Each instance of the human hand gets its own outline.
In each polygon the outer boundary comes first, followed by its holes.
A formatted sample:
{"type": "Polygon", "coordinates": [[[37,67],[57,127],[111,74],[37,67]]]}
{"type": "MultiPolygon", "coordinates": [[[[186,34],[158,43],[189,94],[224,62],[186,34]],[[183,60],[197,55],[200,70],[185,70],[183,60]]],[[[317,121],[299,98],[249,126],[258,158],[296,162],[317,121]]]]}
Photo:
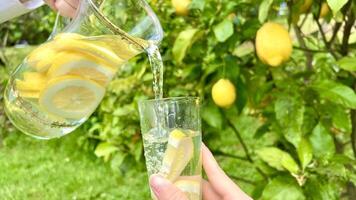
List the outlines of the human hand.
{"type": "MultiPolygon", "coordinates": [[[[208,181],[202,179],[202,184],[203,200],[249,200],[253,199],[246,194],[231,180],[219,166],[209,149],[203,144],[202,148],[203,166],[208,178],[208,181]]],[[[152,175],[150,178],[150,185],[158,200],[189,200],[182,191],[181,191],[170,182],[161,176],[159,175],[152,175]]]]}
{"type": "Polygon", "coordinates": [[[46,4],[47,4],[54,10],[59,12],[59,14],[65,17],[69,17],[72,18],[75,16],[77,8],[79,7],[79,0],[45,0],[46,4]]]}

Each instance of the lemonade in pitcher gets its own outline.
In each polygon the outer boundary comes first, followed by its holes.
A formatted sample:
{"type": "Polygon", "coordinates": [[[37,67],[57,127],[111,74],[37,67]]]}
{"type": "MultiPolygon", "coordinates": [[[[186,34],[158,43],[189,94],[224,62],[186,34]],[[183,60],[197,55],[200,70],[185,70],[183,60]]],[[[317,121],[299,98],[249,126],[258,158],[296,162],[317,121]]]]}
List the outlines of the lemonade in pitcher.
{"type": "Polygon", "coordinates": [[[27,129],[31,128],[38,133],[44,132],[45,135],[54,135],[61,134],[62,131],[70,131],[87,119],[94,111],[104,96],[106,87],[123,64],[133,57],[143,51],[138,49],[120,37],[114,35],[91,37],[87,37],[76,34],[63,33],[56,36],[53,41],[44,44],[32,51],[20,68],[15,73],[11,80],[10,87],[7,88],[5,98],[6,106],[8,115],[15,124],[21,124],[30,125],[30,127],[22,127],[27,129]],[[21,112],[30,112],[32,115],[25,115],[21,112]]]}
{"type": "Polygon", "coordinates": [[[76,16],[60,33],[56,33],[45,43],[32,51],[13,73],[5,90],[5,110],[12,123],[25,134],[42,139],[49,139],[59,137],[71,132],[87,120],[99,105],[105,94],[106,88],[110,82],[123,67],[126,62],[137,55],[144,52],[148,55],[154,73],[154,88],[156,97],[162,97],[162,85],[163,67],[157,45],[161,41],[163,34],[159,21],[146,2],[142,0],[81,0],[76,16]]]}

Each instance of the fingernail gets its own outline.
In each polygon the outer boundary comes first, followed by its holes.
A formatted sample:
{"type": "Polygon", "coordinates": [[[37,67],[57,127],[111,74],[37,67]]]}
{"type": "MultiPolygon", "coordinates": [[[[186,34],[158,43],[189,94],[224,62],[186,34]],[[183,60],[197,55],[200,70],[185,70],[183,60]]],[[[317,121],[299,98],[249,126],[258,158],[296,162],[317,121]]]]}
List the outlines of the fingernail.
{"type": "Polygon", "coordinates": [[[155,175],[151,175],[150,180],[149,182],[152,189],[156,196],[158,197],[160,192],[161,188],[165,188],[163,187],[167,186],[167,182],[162,176],[154,174],[155,175]]]}

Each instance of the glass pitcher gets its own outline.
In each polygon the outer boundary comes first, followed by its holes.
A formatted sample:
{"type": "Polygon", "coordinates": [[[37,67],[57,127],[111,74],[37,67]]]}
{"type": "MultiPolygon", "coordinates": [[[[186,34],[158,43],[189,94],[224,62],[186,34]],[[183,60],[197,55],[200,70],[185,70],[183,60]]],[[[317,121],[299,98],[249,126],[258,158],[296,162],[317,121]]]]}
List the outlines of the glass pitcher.
{"type": "Polygon", "coordinates": [[[47,42],[32,51],[14,71],[5,90],[5,110],[12,123],[25,134],[41,139],[49,139],[59,137],[71,132],[83,123],[95,110],[103,98],[105,93],[106,87],[115,75],[129,59],[158,45],[164,35],[159,21],[147,3],[143,0],[81,0],[75,16],[63,30],[52,35],[47,42]]]}

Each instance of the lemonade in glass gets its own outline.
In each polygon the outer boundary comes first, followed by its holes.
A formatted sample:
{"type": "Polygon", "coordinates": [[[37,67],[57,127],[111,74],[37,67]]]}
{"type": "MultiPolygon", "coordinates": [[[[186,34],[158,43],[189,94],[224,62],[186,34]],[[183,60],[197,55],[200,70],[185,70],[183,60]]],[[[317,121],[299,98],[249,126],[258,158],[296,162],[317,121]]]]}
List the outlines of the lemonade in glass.
{"type": "MultiPolygon", "coordinates": [[[[185,193],[189,200],[199,200],[202,198],[201,193],[201,176],[202,170],[201,143],[201,126],[199,110],[199,99],[191,97],[182,97],[178,98],[170,98],[154,100],[145,100],[139,102],[139,107],[141,119],[141,125],[144,147],[144,152],[146,160],[146,165],[149,176],[153,174],[158,174],[164,177],[185,193]]],[[[152,198],[156,199],[153,193],[151,193],[152,198]]]]}

